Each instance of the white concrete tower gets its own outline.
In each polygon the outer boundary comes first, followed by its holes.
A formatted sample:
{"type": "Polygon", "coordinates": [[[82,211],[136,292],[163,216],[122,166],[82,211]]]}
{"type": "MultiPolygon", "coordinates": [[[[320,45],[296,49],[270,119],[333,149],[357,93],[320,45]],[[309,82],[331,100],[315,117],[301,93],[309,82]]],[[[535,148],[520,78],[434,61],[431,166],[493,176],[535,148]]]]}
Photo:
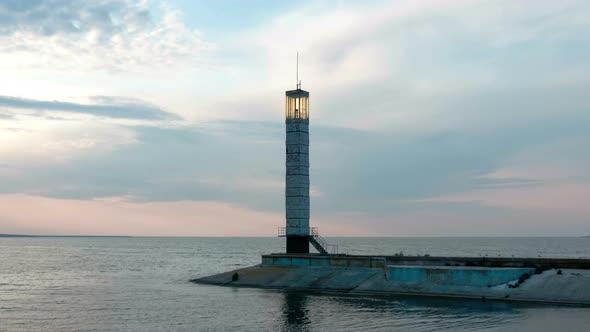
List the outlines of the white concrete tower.
{"type": "Polygon", "coordinates": [[[301,89],[298,82],[296,90],[286,91],[286,240],[286,253],[309,253],[309,241],[310,231],[309,220],[310,216],[309,177],[309,93],[301,89]]]}

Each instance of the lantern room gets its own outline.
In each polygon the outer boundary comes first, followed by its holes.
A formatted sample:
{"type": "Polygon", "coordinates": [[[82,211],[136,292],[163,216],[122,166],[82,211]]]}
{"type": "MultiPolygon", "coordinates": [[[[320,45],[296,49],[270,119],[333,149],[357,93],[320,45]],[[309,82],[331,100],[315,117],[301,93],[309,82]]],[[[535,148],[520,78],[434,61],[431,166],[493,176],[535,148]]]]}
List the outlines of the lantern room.
{"type": "Polygon", "coordinates": [[[309,93],[301,89],[286,91],[286,120],[309,120],[309,93]]]}

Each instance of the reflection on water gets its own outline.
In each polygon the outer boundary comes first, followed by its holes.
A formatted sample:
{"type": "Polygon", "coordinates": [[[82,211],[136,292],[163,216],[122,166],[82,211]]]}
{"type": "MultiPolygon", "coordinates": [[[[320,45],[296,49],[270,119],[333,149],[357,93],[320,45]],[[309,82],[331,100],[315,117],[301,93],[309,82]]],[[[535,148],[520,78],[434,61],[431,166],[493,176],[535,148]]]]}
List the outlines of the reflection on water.
{"type": "Polygon", "coordinates": [[[433,331],[486,330],[501,330],[524,317],[523,311],[515,304],[491,301],[484,302],[475,300],[461,300],[434,298],[406,297],[370,297],[358,295],[345,295],[292,291],[282,292],[281,317],[275,321],[274,330],[293,331],[334,330],[433,331]]]}
{"type": "Polygon", "coordinates": [[[294,292],[287,292],[283,294],[283,300],[282,313],[284,321],[282,328],[283,331],[307,331],[307,328],[310,324],[307,302],[308,295],[294,292]]]}

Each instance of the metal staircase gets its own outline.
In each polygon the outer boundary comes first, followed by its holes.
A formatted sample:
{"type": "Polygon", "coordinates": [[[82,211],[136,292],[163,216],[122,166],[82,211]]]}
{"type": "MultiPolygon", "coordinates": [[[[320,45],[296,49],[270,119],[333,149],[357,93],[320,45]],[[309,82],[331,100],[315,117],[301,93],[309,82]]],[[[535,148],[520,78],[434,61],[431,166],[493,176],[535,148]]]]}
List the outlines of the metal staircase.
{"type": "MultiPolygon", "coordinates": [[[[309,241],[318,252],[323,255],[338,254],[338,245],[329,244],[319,233],[317,227],[312,227],[310,230],[309,241]]],[[[278,232],[278,237],[286,237],[286,227],[279,227],[278,232]]]]}
{"type": "Polygon", "coordinates": [[[329,254],[328,249],[329,245],[326,240],[321,237],[316,227],[312,228],[311,229],[311,233],[309,238],[309,242],[314,246],[319,253],[323,255],[327,255],[329,254]]]}

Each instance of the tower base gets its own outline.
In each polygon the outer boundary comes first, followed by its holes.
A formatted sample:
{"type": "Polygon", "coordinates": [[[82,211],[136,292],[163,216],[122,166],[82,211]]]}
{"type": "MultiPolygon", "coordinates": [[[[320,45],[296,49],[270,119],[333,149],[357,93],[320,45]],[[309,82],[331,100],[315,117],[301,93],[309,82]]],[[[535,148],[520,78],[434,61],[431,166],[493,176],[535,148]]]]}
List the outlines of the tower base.
{"type": "Polygon", "coordinates": [[[308,237],[304,236],[287,236],[286,239],[287,239],[287,243],[286,248],[287,254],[296,254],[294,253],[303,254],[308,254],[309,252],[309,241],[308,237]]]}

